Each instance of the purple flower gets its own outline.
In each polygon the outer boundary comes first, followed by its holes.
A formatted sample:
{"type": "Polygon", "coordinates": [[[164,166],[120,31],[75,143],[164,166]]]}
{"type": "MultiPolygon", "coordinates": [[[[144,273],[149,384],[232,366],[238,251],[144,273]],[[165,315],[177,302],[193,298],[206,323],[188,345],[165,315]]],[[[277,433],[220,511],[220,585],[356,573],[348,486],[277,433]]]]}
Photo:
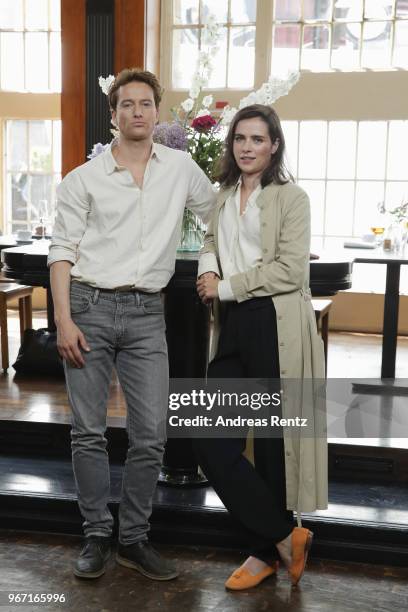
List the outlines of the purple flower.
{"type": "Polygon", "coordinates": [[[177,149],[185,151],[187,148],[187,134],[185,129],[180,124],[176,123],[163,122],[156,125],[153,135],[153,139],[155,143],[161,144],[173,149],[177,149]]]}

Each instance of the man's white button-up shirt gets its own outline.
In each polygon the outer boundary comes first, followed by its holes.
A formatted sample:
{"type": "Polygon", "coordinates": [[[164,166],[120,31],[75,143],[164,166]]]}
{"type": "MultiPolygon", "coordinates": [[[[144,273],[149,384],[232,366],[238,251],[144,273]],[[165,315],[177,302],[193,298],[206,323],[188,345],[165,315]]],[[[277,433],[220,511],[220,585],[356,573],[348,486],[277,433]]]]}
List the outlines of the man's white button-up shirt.
{"type": "Polygon", "coordinates": [[[216,192],[209,180],[188,153],[176,150],[154,143],[144,176],[142,189],[136,184],[129,170],[118,165],[109,147],[100,155],[67,174],[57,189],[57,212],[47,265],[66,259],[72,263],[71,275],[73,279],[100,288],[113,289],[123,287],[134,287],[146,292],[156,292],[166,286],[174,271],[177,246],[180,239],[183,213],[185,205],[201,218],[204,223],[208,223],[216,198],[216,192]]]}

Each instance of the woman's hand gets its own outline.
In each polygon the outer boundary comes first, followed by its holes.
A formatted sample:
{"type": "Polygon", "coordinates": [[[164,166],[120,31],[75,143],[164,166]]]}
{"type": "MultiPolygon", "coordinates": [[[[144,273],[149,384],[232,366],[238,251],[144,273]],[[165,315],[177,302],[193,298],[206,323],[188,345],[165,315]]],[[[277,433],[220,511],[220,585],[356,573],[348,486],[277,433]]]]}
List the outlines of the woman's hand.
{"type": "Polygon", "coordinates": [[[197,291],[203,303],[207,304],[211,303],[212,299],[218,296],[218,289],[219,277],[213,272],[208,272],[201,275],[197,281],[197,291]]]}

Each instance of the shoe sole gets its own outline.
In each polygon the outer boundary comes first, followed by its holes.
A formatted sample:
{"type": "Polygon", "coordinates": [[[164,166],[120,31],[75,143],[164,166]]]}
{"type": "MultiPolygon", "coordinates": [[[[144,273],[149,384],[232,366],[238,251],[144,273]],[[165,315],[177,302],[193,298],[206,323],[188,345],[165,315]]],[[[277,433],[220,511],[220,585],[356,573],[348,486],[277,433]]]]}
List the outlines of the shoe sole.
{"type": "Polygon", "coordinates": [[[93,579],[101,577],[105,572],[107,568],[104,568],[98,572],[94,572],[84,573],[77,570],[75,568],[73,572],[76,577],[80,578],[89,579],[93,579]]]}
{"type": "Polygon", "coordinates": [[[312,545],[313,537],[314,533],[309,530],[304,550],[304,558],[303,567],[301,572],[298,578],[294,580],[292,578],[292,586],[296,586],[299,582],[303,575],[306,565],[309,552],[312,545]]]}
{"type": "Polygon", "coordinates": [[[119,565],[126,567],[137,570],[141,574],[146,577],[152,580],[165,581],[171,580],[177,578],[179,574],[175,572],[171,574],[163,576],[159,576],[148,572],[143,567],[136,563],[117,555],[116,559],[119,565]]]}

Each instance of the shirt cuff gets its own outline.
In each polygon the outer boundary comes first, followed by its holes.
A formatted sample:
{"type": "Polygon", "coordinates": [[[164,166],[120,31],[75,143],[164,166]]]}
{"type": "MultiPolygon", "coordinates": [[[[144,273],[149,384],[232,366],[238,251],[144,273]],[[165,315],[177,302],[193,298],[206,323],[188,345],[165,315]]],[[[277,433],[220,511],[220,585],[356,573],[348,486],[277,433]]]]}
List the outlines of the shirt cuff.
{"type": "Polygon", "coordinates": [[[205,253],[200,256],[199,260],[198,271],[198,277],[208,272],[213,272],[220,277],[220,273],[216,257],[213,253],[205,253]]]}
{"type": "Polygon", "coordinates": [[[218,283],[218,296],[220,300],[220,301],[224,302],[225,301],[236,301],[236,299],[232,291],[230,280],[229,279],[227,280],[223,280],[218,283]]]}
{"type": "Polygon", "coordinates": [[[76,256],[72,250],[63,247],[51,245],[48,256],[47,261],[47,266],[50,267],[54,263],[58,261],[68,261],[74,265],[76,264],[76,256]]]}

